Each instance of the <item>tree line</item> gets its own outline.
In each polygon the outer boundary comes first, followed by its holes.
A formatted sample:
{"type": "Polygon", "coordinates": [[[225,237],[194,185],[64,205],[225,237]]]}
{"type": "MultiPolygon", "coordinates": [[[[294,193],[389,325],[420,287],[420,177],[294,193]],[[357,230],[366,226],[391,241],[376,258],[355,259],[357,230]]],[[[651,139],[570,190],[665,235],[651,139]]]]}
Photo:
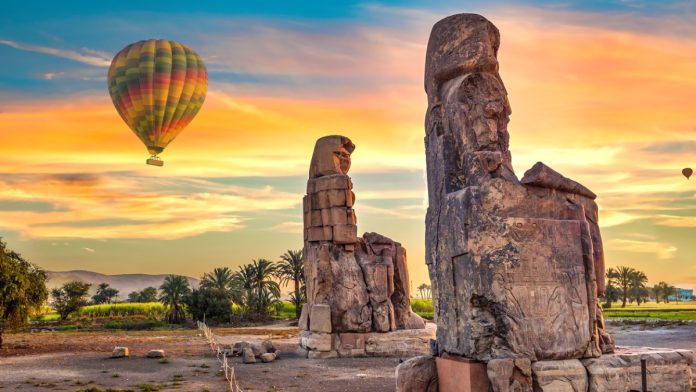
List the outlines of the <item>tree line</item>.
{"type": "Polygon", "coordinates": [[[608,268],[606,272],[606,289],[604,294],[605,308],[611,308],[613,302],[621,301],[621,307],[625,307],[627,303],[631,303],[635,301],[637,305],[646,302],[650,299],[654,299],[658,303],[662,302],[669,303],[671,297],[679,301],[678,291],[676,287],[662,281],[651,287],[647,286],[648,279],[645,273],[631,267],[623,266],[619,266],[615,268],[608,268]]]}
{"type": "MultiPolygon", "coordinates": [[[[294,304],[297,318],[306,297],[302,251],[287,250],[276,263],[265,259],[254,260],[250,263],[240,266],[236,272],[227,267],[216,268],[201,277],[200,287],[192,289],[186,277],[178,275],[168,275],[158,290],[154,287],[148,287],[140,291],[131,292],[128,296],[128,302],[162,302],[167,309],[166,318],[169,323],[181,323],[189,316],[197,320],[205,319],[220,322],[232,322],[234,317],[252,320],[262,320],[268,318],[273,306],[280,301],[282,285],[291,284],[293,289],[289,300],[294,304]]],[[[88,295],[91,285],[80,281],[72,281],[51,290],[52,305],[63,321],[80,308],[89,304],[88,295]]],[[[119,291],[111,287],[106,283],[102,283],[96,288],[96,293],[91,299],[91,304],[110,304],[117,300],[119,291]]]]}

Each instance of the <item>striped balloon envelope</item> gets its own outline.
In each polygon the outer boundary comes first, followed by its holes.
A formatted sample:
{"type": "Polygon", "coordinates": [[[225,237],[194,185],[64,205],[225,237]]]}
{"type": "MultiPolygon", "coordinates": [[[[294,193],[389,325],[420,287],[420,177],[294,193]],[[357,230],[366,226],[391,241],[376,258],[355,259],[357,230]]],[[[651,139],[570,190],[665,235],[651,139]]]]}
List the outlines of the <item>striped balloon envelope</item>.
{"type": "Polygon", "coordinates": [[[114,58],[109,69],[107,79],[110,96],[120,116],[143,143],[151,155],[148,164],[162,166],[163,162],[158,156],[167,146],[192,120],[202,106],[206,95],[208,82],[207,69],[198,54],[186,46],[174,41],[151,39],[134,43],[125,47],[114,58]]]}

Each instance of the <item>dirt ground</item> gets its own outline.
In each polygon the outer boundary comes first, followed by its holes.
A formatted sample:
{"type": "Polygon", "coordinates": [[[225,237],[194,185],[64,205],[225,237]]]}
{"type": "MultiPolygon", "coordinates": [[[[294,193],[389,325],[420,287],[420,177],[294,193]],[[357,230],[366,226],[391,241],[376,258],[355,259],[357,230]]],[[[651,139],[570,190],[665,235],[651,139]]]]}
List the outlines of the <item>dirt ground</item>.
{"type": "MultiPolygon", "coordinates": [[[[225,392],[227,385],[217,361],[198,331],[194,330],[175,331],[116,332],[66,332],[13,334],[5,336],[6,347],[0,351],[0,391],[113,391],[196,391],[225,392]],[[118,345],[128,346],[131,351],[131,359],[110,359],[111,350],[118,345]],[[164,349],[168,355],[167,363],[143,357],[149,349],[164,349]]],[[[286,325],[274,325],[256,328],[234,329],[213,329],[221,343],[233,343],[241,340],[252,342],[270,338],[282,352],[280,359],[272,363],[242,364],[240,358],[231,358],[240,385],[246,392],[305,391],[337,392],[341,391],[381,392],[394,390],[394,371],[399,358],[367,358],[320,360],[309,360],[301,357],[295,352],[297,345],[297,329],[286,325]]],[[[650,328],[640,326],[608,326],[619,345],[696,349],[696,324],[650,328]]]]}
{"type": "Polygon", "coordinates": [[[61,332],[10,334],[5,337],[5,346],[0,352],[0,390],[43,391],[157,391],[225,391],[227,383],[222,375],[218,373],[219,364],[197,330],[157,331],[137,332],[115,331],[93,332],[61,332]],[[110,354],[115,346],[128,346],[130,351],[130,358],[111,359],[110,354]],[[168,357],[166,361],[144,358],[149,349],[164,349],[168,357]]]}

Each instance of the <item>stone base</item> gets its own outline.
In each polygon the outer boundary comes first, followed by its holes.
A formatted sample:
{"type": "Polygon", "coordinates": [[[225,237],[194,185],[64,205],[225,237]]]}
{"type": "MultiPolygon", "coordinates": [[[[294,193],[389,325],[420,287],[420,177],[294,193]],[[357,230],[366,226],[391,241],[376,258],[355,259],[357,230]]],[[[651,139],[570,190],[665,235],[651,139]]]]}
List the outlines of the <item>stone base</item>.
{"type": "Polygon", "coordinates": [[[582,360],[583,365],[587,368],[590,392],[610,391],[627,392],[633,390],[641,391],[641,359],[646,359],[647,377],[647,386],[649,391],[672,392],[687,392],[691,390],[692,382],[692,371],[691,366],[694,360],[694,352],[690,350],[660,349],[641,347],[617,347],[616,352],[596,358],[582,360]]]}
{"type": "Polygon", "coordinates": [[[486,392],[624,392],[641,391],[641,358],[647,361],[647,382],[648,392],[690,392],[692,385],[692,365],[694,361],[694,352],[689,350],[662,349],[638,347],[617,347],[615,353],[602,355],[598,358],[538,361],[530,364],[529,359],[497,359],[484,363],[461,357],[453,356],[436,358],[439,392],[461,391],[486,392]]]}
{"type": "Polygon", "coordinates": [[[408,358],[416,356],[431,355],[430,340],[435,339],[436,325],[429,322],[424,329],[400,330],[382,333],[375,332],[365,333],[324,333],[309,331],[300,331],[300,346],[301,352],[307,351],[307,358],[365,357],[395,357],[408,358]]]}

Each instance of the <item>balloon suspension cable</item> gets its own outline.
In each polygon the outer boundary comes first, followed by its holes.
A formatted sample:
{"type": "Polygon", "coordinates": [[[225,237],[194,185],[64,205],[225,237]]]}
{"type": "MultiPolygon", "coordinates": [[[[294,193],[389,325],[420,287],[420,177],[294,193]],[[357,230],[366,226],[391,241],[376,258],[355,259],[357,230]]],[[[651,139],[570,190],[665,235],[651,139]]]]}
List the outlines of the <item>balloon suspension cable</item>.
{"type": "Polygon", "coordinates": [[[163,166],[164,163],[162,159],[155,155],[153,155],[148,159],[146,160],[146,164],[156,166],[163,166]]]}

